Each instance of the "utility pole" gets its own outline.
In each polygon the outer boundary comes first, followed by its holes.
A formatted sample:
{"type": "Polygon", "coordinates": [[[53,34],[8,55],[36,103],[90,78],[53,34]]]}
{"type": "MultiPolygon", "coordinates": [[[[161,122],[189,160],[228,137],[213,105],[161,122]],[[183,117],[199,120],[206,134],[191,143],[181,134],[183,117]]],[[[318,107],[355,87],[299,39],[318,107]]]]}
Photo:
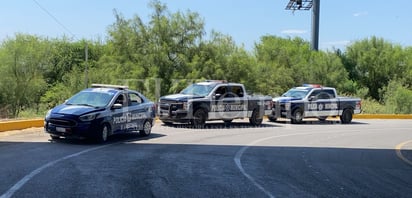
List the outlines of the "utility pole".
{"type": "Polygon", "coordinates": [[[88,88],[88,44],[86,40],[85,49],[85,87],[88,88]]]}
{"type": "Polygon", "coordinates": [[[319,48],[319,27],[320,7],[320,0],[290,0],[285,9],[294,11],[299,10],[310,10],[312,7],[312,25],[311,44],[311,49],[317,51],[319,48]]]}

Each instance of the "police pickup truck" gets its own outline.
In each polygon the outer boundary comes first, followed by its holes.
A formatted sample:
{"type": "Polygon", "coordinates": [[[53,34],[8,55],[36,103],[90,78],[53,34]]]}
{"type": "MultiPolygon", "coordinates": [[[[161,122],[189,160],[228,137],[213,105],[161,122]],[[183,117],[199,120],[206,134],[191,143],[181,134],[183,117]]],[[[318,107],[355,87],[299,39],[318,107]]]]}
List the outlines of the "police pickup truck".
{"type": "Polygon", "coordinates": [[[205,126],[206,121],[217,120],[223,120],[226,124],[230,124],[233,119],[249,118],[249,122],[253,125],[260,125],[263,120],[263,116],[271,115],[272,109],[272,98],[269,96],[250,96],[246,94],[243,84],[235,83],[228,83],[224,81],[219,81],[212,80],[208,81],[191,84],[178,94],[164,96],[159,99],[158,108],[158,115],[160,120],[166,124],[173,124],[173,122],[188,123],[197,128],[201,128],[205,126]]]}
{"type": "Polygon", "coordinates": [[[154,103],[140,93],[136,91],[129,90],[127,86],[110,85],[102,84],[92,84],[92,87],[83,90],[73,96],[62,104],[55,107],[48,112],[45,117],[44,126],[45,132],[50,134],[52,139],[57,139],[61,137],[92,138],[103,142],[107,140],[108,136],[115,134],[135,131],[139,132],[141,136],[146,136],[150,135],[152,127],[154,123],[156,109],[154,103]]]}
{"type": "Polygon", "coordinates": [[[330,116],[334,117],[339,116],[342,124],[351,123],[353,114],[357,114],[361,112],[361,99],[357,98],[339,97],[336,92],[335,88],[329,87],[325,87],[315,84],[305,84],[300,87],[295,87],[289,90],[280,97],[273,98],[274,104],[272,114],[268,117],[270,121],[276,121],[278,117],[290,118],[292,123],[301,123],[304,118],[317,118],[322,121],[326,120],[330,116]]]}

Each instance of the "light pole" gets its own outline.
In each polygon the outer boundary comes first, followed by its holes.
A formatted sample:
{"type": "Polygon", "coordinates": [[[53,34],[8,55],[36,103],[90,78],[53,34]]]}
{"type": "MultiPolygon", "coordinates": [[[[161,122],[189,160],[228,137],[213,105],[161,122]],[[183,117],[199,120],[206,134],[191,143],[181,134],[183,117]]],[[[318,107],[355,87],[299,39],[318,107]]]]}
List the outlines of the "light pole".
{"type": "Polygon", "coordinates": [[[320,6],[320,0],[290,0],[285,9],[288,10],[294,10],[292,11],[299,10],[310,10],[312,7],[312,27],[311,46],[312,50],[318,50],[319,42],[319,26],[320,6]]]}

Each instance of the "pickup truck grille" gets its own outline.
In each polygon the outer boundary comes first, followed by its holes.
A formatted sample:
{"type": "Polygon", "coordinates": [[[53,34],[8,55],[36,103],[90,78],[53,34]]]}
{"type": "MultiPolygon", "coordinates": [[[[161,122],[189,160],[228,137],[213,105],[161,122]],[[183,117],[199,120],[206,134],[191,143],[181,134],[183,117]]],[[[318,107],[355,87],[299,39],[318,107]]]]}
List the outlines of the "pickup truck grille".
{"type": "Polygon", "coordinates": [[[176,101],[165,100],[161,100],[160,103],[160,109],[163,110],[167,110],[167,111],[171,110],[173,111],[179,109],[183,109],[183,104],[181,103],[176,103],[176,101]]]}

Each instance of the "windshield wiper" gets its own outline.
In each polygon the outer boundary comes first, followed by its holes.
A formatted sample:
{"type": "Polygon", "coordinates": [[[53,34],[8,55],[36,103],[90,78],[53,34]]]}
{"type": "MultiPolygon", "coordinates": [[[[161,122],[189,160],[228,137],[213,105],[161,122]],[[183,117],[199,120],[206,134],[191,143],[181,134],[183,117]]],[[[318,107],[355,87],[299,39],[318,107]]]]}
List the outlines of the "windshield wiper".
{"type": "Polygon", "coordinates": [[[84,103],[80,103],[82,104],[75,104],[77,105],[86,106],[93,107],[97,107],[95,106],[90,104],[84,103]]]}

